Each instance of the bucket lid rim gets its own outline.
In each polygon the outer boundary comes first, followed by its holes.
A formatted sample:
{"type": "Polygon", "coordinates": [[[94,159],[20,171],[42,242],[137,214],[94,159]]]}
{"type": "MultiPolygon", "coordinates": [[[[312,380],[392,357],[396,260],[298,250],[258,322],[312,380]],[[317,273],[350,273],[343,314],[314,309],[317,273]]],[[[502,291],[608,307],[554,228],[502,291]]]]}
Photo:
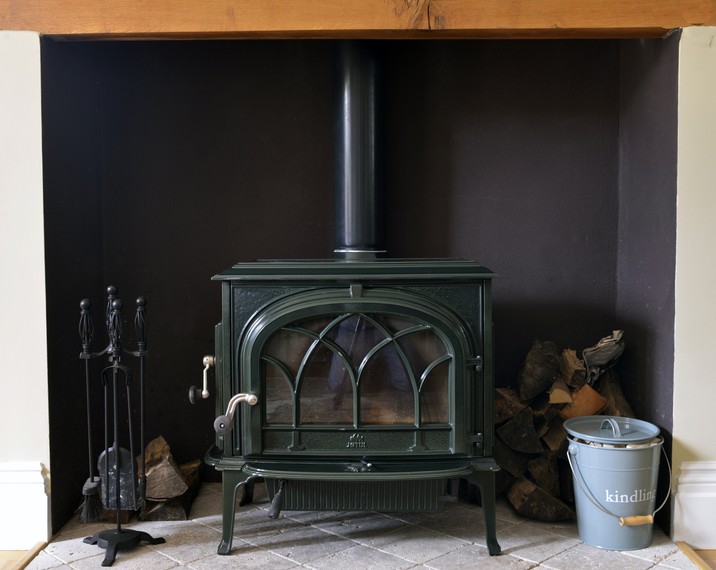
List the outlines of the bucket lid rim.
{"type": "Polygon", "coordinates": [[[583,416],[567,419],[562,426],[569,435],[592,442],[612,444],[637,443],[645,443],[655,438],[660,434],[660,430],[657,426],[643,420],[619,416],[612,416],[583,416]],[[616,422],[620,434],[619,436],[611,426],[611,421],[616,422]]]}

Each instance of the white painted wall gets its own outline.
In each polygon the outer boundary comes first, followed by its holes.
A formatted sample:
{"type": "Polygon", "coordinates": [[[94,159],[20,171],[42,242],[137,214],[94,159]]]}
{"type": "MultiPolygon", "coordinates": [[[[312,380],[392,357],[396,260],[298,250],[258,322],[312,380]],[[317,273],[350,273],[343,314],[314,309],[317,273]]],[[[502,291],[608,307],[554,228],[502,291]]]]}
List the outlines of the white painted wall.
{"type": "Polygon", "coordinates": [[[686,541],[699,548],[716,548],[716,384],[716,27],[684,29],[680,45],[679,82],[676,276],[673,457],[674,475],[681,475],[674,502],[674,539],[686,541]]]}
{"type": "Polygon", "coordinates": [[[41,117],[40,50],[39,35],[33,32],[0,32],[0,365],[0,533],[0,550],[29,548],[38,542],[47,541],[49,532],[49,430],[46,331],[41,117]]]}

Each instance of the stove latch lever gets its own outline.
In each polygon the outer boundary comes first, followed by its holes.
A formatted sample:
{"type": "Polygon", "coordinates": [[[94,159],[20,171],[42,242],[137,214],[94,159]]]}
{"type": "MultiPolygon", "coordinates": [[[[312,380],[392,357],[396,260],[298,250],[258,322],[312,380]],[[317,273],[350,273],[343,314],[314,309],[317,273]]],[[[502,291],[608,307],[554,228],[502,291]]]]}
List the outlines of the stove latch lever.
{"type": "Polygon", "coordinates": [[[258,398],[255,394],[249,393],[240,393],[233,396],[228,403],[226,414],[217,417],[214,422],[214,429],[218,435],[223,436],[229,433],[232,428],[235,411],[238,404],[244,402],[252,406],[258,402],[258,398]]]}
{"type": "Polygon", "coordinates": [[[207,355],[203,357],[204,370],[203,368],[203,383],[201,391],[193,385],[189,390],[189,399],[192,404],[195,404],[200,395],[202,399],[206,399],[209,397],[208,382],[208,371],[211,366],[214,366],[216,361],[215,356],[211,355],[207,355]]]}

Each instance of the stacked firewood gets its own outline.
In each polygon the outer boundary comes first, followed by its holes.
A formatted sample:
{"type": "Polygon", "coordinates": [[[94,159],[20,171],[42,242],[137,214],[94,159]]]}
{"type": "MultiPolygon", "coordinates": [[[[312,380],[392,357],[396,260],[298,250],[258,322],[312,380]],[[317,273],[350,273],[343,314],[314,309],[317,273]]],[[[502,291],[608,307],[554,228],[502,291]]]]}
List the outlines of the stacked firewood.
{"type": "Polygon", "coordinates": [[[146,471],[146,503],[140,518],[147,521],[164,521],[187,520],[191,505],[198,492],[200,484],[200,476],[201,460],[197,459],[186,463],[177,464],[171,453],[170,446],[161,435],[148,443],[145,449],[146,471]]]}
{"type": "Polygon", "coordinates": [[[633,412],[622,392],[619,380],[613,366],[624,350],[623,331],[615,331],[612,335],[602,339],[595,345],[580,352],[570,348],[560,350],[552,341],[535,341],[526,357],[524,365],[519,375],[517,388],[497,388],[495,398],[495,441],[494,456],[501,468],[498,478],[498,492],[505,492],[508,499],[517,511],[524,516],[545,521],[555,521],[575,518],[572,479],[566,458],[567,440],[563,422],[572,417],[600,414],[633,417],[633,412]]]}

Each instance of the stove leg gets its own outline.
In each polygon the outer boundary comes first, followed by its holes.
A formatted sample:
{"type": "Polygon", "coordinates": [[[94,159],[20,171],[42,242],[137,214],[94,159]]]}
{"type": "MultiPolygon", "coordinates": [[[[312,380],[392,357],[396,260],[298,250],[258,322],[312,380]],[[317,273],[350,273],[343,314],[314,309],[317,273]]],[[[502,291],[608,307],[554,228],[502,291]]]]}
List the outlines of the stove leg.
{"type": "Polygon", "coordinates": [[[495,471],[489,471],[476,471],[467,477],[468,481],[476,485],[480,488],[481,501],[483,513],[486,541],[490,556],[496,556],[502,553],[501,548],[497,540],[496,533],[495,471]]]}
{"type": "Polygon", "coordinates": [[[238,490],[242,485],[253,486],[255,475],[248,476],[237,470],[225,470],[222,474],[222,539],[217,550],[218,554],[223,555],[229,554],[232,546],[234,528],[237,494],[238,490]]]}

